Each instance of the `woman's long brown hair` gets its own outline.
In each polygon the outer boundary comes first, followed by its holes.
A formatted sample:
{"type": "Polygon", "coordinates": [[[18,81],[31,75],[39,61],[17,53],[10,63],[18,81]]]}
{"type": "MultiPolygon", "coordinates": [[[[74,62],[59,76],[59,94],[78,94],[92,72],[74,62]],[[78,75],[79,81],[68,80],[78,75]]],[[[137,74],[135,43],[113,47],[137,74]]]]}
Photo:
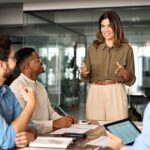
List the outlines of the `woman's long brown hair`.
{"type": "Polygon", "coordinates": [[[125,37],[123,30],[122,24],[120,18],[116,12],[114,11],[109,11],[107,12],[106,12],[103,14],[102,15],[99,19],[99,29],[96,34],[97,39],[93,42],[96,47],[99,47],[97,46],[105,41],[105,40],[101,32],[101,22],[105,19],[109,19],[110,24],[112,29],[114,33],[114,44],[113,42],[114,47],[118,47],[122,44],[120,43],[127,43],[128,41],[125,37]]]}

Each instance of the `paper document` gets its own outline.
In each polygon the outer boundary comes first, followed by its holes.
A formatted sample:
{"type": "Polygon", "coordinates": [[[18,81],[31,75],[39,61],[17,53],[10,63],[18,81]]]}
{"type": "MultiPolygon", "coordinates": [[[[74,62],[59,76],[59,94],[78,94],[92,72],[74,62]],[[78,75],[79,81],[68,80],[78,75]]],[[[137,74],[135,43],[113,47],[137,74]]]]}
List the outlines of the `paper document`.
{"type": "Polygon", "coordinates": [[[94,129],[98,127],[98,125],[93,125],[79,124],[74,124],[70,127],[73,128],[86,129],[90,129],[88,130],[93,129],[94,129]]]}
{"type": "Polygon", "coordinates": [[[37,137],[34,141],[29,144],[29,147],[42,147],[57,148],[66,148],[73,142],[73,138],[69,138],[55,137],[37,137]]]}
{"type": "Polygon", "coordinates": [[[19,150],[67,150],[67,148],[60,148],[62,149],[58,148],[45,148],[41,147],[43,148],[31,147],[24,147],[26,148],[16,149],[19,150]]]}
{"type": "Polygon", "coordinates": [[[93,125],[79,124],[72,124],[74,125],[70,125],[72,126],[68,128],[62,128],[50,133],[51,134],[60,134],[60,135],[64,133],[76,133],[83,134],[92,129],[94,129],[98,127],[98,125],[93,125]]]}
{"type": "Polygon", "coordinates": [[[76,133],[83,134],[87,132],[88,130],[89,132],[89,129],[85,129],[73,128],[61,128],[63,129],[59,129],[55,131],[50,133],[51,134],[60,134],[60,135],[64,133],[76,133]]]}
{"type": "Polygon", "coordinates": [[[87,145],[100,146],[105,147],[109,145],[109,139],[111,139],[107,136],[102,136],[98,138],[96,138],[96,139],[91,141],[87,143],[87,145]]]}
{"type": "MultiPolygon", "coordinates": [[[[16,149],[19,150],[49,150],[49,148],[43,148],[45,149],[41,148],[33,147],[35,148],[31,147],[24,147],[26,148],[16,149]]],[[[63,149],[63,150],[67,150],[65,149],[63,149]]],[[[57,150],[56,148],[55,150],[57,150]]],[[[60,150],[59,148],[58,150],[60,150]]],[[[62,150],[62,149],[61,149],[61,150],[62,150]]]]}

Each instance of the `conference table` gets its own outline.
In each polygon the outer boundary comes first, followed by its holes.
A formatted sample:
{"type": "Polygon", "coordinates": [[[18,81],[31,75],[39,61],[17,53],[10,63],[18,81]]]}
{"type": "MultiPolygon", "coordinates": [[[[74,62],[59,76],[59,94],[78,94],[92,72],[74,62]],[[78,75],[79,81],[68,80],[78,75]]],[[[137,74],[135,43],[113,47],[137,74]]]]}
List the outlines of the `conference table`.
{"type": "MultiPolygon", "coordinates": [[[[98,124],[98,126],[96,129],[93,129],[87,132],[87,137],[82,139],[77,139],[73,144],[68,147],[68,149],[73,150],[80,150],[84,149],[89,150],[112,150],[108,147],[102,148],[94,146],[86,145],[86,143],[99,137],[103,135],[106,135],[106,131],[102,125],[99,125],[100,124],[96,121],[92,121],[92,124],[98,124]]],[[[103,122],[102,123],[103,125],[103,122]]]]}
{"type": "MultiPolygon", "coordinates": [[[[92,121],[92,124],[98,125],[98,127],[87,132],[87,137],[85,138],[79,138],[74,141],[67,149],[68,150],[112,150],[111,148],[107,147],[103,148],[94,146],[88,145],[86,143],[99,137],[103,135],[106,135],[106,131],[102,125],[111,121],[92,121]]],[[[46,148],[38,148],[40,149],[34,148],[26,148],[22,150],[64,150],[62,149],[46,148]]],[[[136,122],[135,121],[136,125],[140,125],[141,127],[141,123],[140,122],[136,122]]],[[[19,149],[14,149],[17,150],[21,150],[19,149]]],[[[47,136],[46,134],[45,136],[47,136]]]]}

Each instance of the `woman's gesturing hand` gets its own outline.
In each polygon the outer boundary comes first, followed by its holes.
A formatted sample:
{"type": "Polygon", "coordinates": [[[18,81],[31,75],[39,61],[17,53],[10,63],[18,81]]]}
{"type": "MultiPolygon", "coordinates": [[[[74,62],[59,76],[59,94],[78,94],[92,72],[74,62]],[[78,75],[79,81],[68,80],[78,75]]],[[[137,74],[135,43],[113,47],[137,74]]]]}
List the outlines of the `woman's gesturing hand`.
{"type": "Polygon", "coordinates": [[[83,62],[80,67],[80,70],[81,76],[86,77],[88,77],[86,76],[90,73],[89,72],[87,68],[83,62]]]}

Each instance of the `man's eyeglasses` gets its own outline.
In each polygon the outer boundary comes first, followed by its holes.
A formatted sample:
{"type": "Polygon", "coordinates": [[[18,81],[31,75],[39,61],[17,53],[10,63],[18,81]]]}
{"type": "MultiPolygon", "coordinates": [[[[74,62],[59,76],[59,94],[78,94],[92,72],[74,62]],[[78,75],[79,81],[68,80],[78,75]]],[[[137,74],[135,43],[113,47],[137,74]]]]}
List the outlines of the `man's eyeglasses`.
{"type": "Polygon", "coordinates": [[[42,61],[39,57],[38,59],[32,60],[29,61],[31,62],[42,62],[42,61]]]}

